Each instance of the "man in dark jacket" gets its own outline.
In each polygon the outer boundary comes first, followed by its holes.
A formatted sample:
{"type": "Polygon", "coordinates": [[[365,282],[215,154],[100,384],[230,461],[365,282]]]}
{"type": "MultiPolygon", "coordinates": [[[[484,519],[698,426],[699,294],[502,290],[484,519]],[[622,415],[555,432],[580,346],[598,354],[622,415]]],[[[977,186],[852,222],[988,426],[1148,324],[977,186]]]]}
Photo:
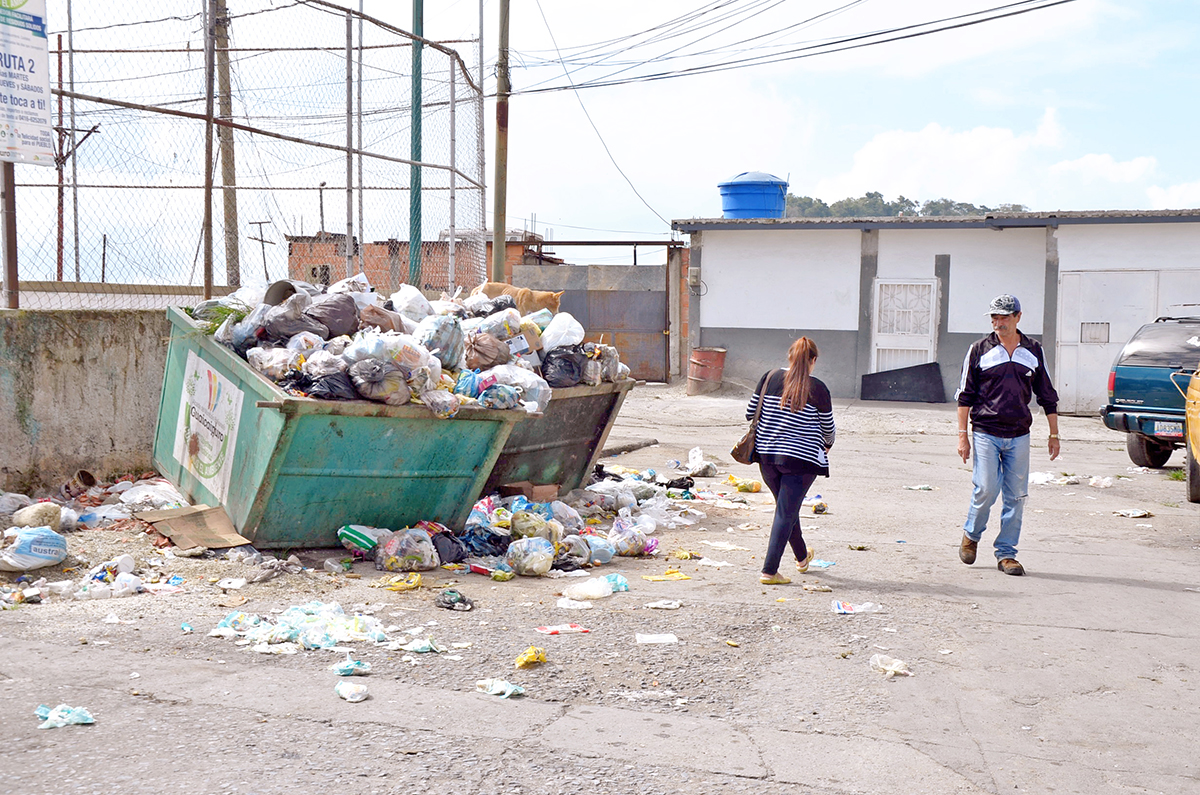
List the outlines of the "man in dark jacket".
{"type": "Polygon", "coordinates": [[[1033,394],[1044,410],[1049,424],[1048,454],[1053,461],[1060,452],[1057,410],[1058,396],[1047,372],[1041,345],[1020,332],[1017,327],[1021,317],[1020,301],[1007,293],[992,300],[989,310],[994,333],[972,344],[964,362],[958,393],[958,451],[965,464],[974,446],[973,467],[974,490],[958,555],[965,564],[972,564],[991,509],[997,497],[1002,495],[1000,529],[993,544],[1000,572],[1021,576],[1025,571],[1016,558],[1029,477],[1030,431],[1033,419],[1028,405],[1033,394]],[[968,431],[968,418],[973,428],[968,431]]]}

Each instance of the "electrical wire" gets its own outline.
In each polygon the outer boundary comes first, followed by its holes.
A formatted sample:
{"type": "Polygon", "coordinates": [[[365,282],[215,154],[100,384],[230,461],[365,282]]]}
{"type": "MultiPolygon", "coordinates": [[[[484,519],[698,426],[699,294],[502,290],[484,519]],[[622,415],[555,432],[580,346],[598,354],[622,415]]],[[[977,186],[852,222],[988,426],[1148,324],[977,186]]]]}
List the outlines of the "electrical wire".
{"type": "MultiPolygon", "coordinates": [[[[779,52],[680,69],[616,79],[612,75],[581,82],[571,81],[569,85],[563,85],[521,89],[511,92],[515,95],[545,93],[586,88],[607,87],[719,72],[809,58],[905,40],[973,26],[1071,3],[1076,0],[1023,0],[982,10],[909,25],[837,38],[817,43],[810,43],[779,52]]],[[[713,53],[717,50],[697,54],[692,57],[713,53]]],[[[654,58],[642,63],[652,63],[654,58]]]]}
{"type": "MultiPolygon", "coordinates": [[[[641,194],[631,180],[620,167],[595,123],[584,105],[581,97],[576,93],[576,98],[583,112],[596,134],[607,155],[615,168],[641,202],[658,218],[669,227],[670,223],[656,210],[650,204],[641,194]]],[[[537,7],[553,43],[555,38],[544,13],[539,0],[537,0],[537,7]]],[[[569,72],[566,79],[571,80],[569,72]]]]}

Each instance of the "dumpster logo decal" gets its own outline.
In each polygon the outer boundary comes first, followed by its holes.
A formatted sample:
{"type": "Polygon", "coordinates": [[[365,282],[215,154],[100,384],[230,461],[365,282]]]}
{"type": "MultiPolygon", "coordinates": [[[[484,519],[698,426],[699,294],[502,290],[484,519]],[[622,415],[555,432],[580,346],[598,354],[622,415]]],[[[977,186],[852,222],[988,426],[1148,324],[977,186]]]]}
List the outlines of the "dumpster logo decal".
{"type": "Polygon", "coordinates": [[[243,395],[235,385],[189,351],[173,456],[222,503],[226,501],[232,466],[243,395]]]}

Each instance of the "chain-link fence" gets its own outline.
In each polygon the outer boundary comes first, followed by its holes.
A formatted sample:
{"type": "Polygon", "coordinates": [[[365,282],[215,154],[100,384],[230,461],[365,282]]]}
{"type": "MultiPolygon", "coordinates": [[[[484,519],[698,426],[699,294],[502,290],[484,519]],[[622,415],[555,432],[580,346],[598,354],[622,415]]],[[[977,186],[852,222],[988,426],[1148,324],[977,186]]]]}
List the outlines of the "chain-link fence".
{"type": "Polygon", "coordinates": [[[52,0],[47,4],[52,92],[57,130],[57,168],[16,165],[21,306],[31,308],[152,308],[193,301],[204,290],[206,262],[211,257],[212,291],[218,295],[239,284],[288,278],[327,283],[361,271],[382,292],[407,281],[431,289],[477,284],[485,278],[483,108],[477,48],[466,44],[464,55],[339,6],[317,0],[161,0],[153,4],[74,3],[52,0]],[[211,254],[204,238],[206,164],[212,181],[211,254]],[[206,38],[213,44],[211,79],[206,64],[206,38]],[[215,119],[208,148],[207,102],[215,119]]]}

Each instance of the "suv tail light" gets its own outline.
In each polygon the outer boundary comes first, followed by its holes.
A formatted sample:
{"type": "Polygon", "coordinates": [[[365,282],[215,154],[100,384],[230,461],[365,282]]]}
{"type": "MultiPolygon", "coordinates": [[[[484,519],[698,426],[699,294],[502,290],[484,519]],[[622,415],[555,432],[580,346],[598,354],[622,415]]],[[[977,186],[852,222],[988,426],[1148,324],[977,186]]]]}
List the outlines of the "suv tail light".
{"type": "Polygon", "coordinates": [[[1115,368],[1109,372],[1107,387],[1109,402],[1111,404],[1113,399],[1115,383],[1115,368]]]}

